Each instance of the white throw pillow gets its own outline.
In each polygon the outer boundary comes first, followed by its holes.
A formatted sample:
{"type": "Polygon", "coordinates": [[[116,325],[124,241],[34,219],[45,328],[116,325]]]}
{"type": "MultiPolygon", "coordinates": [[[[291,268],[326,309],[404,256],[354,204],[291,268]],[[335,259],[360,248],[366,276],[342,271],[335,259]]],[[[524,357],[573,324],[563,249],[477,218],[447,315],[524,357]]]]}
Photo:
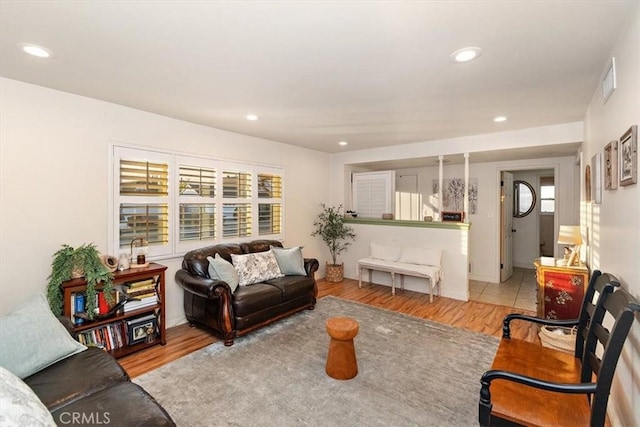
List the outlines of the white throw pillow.
{"type": "Polygon", "coordinates": [[[239,277],[239,285],[245,286],[284,276],[280,270],[274,254],[270,251],[239,255],[231,254],[233,264],[239,277]]]}
{"type": "Polygon", "coordinates": [[[10,313],[0,319],[0,365],[9,370],[20,378],[25,378],[65,358],[82,351],[87,350],[85,346],[74,340],[67,330],[53,314],[50,309],[45,297],[41,294],[35,294],[10,313]]]}
{"type": "Polygon", "coordinates": [[[398,261],[401,255],[401,248],[397,247],[392,247],[379,245],[375,243],[370,243],[370,254],[372,258],[374,258],[393,262],[398,261]]]}
{"type": "Polygon", "coordinates": [[[399,262],[422,265],[428,265],[437,267],[441,267],[441,262],[442,250],[426,248],[402,248],[402,252],[400,257],[399,262]]]}
{"type": "Polygon", "coordinates": [[[6,369],[0,366],[0,424],[3,426],[56,426],[53,418],[51,414],[35,393],[19,378],[6,369]]]}

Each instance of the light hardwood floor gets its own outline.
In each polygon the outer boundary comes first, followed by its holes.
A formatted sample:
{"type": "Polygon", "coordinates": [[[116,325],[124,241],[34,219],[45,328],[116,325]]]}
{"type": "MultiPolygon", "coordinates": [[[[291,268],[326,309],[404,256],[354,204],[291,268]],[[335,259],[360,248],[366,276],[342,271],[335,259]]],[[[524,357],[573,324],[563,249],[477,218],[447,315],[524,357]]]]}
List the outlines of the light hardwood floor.
{"type": "MultiPolygon", "coordinates": [[[[323,280],[318,281],[318,299],[329,295],[378,307],[478,332],[501,337],[502,318],[507,314],[514,312],[536,315],[534,312],[474,301],[465,302],[437,296],[433,303],[429,303],[429,295],[408,291],[396,290],[396,295],[392,297],[389,286],[366,284],[359,290],[357,281],[346,279],[340,283],[330,283],[323,280]]],[[[163,346],[155,346],[118,360],[132,378],[150,371],[219,340],[207,331],[184,324],[167,330],[167,344],[163,346]]],[[[536,327],[528,323],[513,321],[512,336],[534,342],[539,342],[536,327]]]]}

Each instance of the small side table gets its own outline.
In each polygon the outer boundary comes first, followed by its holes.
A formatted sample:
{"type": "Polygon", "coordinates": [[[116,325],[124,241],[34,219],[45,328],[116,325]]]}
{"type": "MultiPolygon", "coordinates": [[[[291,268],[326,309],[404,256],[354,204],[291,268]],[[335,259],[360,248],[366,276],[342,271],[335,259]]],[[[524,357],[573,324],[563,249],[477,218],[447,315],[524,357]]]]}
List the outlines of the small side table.
{"type": "Polygon", "coordinates": [[[333,317],[326,320],[326,329],[331,339],[329,347],[326,365],[326,372],[330,377],[340,380],[346,380],[354,378],[357,374],[358,370],[354,344],[353,340],[359,331],[359,325],[356,320],[346,317],[333,317]]]}
{"type": "Polygon", "coordinates": [[[558,265],[557,261],[553,258],[547,257],[541,257],[534,261],[538,285],[537,317],[552,319],[577,319],[580,314],[580,310],[589,278],[589,271],[584,264],[573,266],[558,265]]]}

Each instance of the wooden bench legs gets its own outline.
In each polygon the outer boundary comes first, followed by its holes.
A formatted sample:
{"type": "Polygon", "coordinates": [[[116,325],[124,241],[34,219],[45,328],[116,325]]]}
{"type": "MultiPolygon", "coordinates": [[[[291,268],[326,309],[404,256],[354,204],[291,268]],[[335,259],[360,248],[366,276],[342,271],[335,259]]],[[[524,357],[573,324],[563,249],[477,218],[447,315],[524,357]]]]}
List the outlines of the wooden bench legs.
{"type": "MultiPolygon", "coordinates": [[[[391,277],[391,281],[392,295],[395,295],[395,276],[397,273],[400,277],[400,289],[404,291],[404,278],[405,274],[400,273],[390,270],[380,269],[365,267],[359,267],[359,288],[362,288],[362,277],[363,269],[368,269],[368,283],[372,284],[372,270],[381,271],[390,273],[391,277]]],[[[433,303],[434,286],[433,282],[430,278],[426,278],[429,284],[429,291],[430,303],[433,303]]]]}

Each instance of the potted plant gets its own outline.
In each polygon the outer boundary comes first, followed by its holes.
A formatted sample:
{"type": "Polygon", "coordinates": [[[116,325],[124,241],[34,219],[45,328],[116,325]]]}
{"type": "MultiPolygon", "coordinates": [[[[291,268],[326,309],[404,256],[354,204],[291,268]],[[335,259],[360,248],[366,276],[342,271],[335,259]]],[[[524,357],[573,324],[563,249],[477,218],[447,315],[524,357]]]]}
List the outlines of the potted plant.
{"type": "Polygon", "coordinates": [[[85,313],[90,320],[96,316],[96,285],[102,282],[102,289],[107,300],[111,305],[113,301],[113,275],[101,261],[100,255],[94,244],[84,244],[76,249],[64,243],[61,249],[56,252],[52,263],[52,269],[47,288],[47,296],[51,310],[56,315],[62,315],[63,305],[63,298],[62,283],[73,278],[85,277],[86,282],[86,298],[85,313]]]}
{"type": "Polygon", "coordinates": [[[356,236],[352,228],[344,224],[344,217],[341,211],[343,206],[333,207],[329,207],[321,203],[322,210],[314,223],[315,231],[310,235],[315,236],[320,236],[327,245],[331,254],[332,262],[330,265],[327,261],[325,280],[332,282],[339,282],[343,280],[344,267],[343,263],[338,264],[338,256],[347,249],[356,236]]]}

